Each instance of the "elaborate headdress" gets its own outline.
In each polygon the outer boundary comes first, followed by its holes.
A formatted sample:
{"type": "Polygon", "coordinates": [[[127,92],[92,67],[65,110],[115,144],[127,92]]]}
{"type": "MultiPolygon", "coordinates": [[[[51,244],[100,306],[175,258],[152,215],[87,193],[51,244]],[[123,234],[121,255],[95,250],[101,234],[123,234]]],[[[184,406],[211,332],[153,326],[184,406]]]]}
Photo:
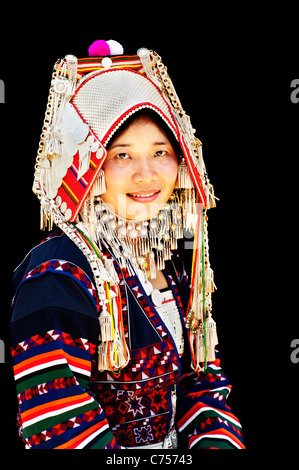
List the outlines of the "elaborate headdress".
{"type": "Polygon", "coordinates": [[[183,109],[162,60],[155,52],[141,47],[134,56],[125,56],[121,45],[115,41],[96,41],[89,49],[89,58],[77,59],[73,54],[57,61],[54,67],[45,118],[36,163],[33,190],[41,202],[41,229],[48,225],[51,230],[53,222],[63,230],[84,253],[92,269],[101,305],[99,320],[101,327],[99,369],[117,369],[129,363],[129,353],[122,331],[120,305],[118,301],[118,279],[111,260],[103,255],[100,245],[109,239],[119,262],[143,273],[146,255],[156,253],[159,269],[163,268],[165,260],[169,259],[171,249],[176,248],[176,241],[183,236],[183,230],[187,228],[194,230],[194,242],[191,281],[191,292],[186,319],[193,358],[193,368],[201,371],[201,364],[214,359],[214,347],[217,343],[215,323],[211,316],[211,293],[214,289],[213,273],[209,261],[206,210],[215,206],[215,198],[212,187],[208,179],[202,155],[202,144],[195,136],[190,120],[183,109]],[[170,200],[154,220],[128,224],[95,197],[105,192],[104,175],[102,167],[107,155],[107,145],[114,134],[129,117],[145,107],[157,113],[166,123],[180,145],[182,156],[179,166],[177,186],[170,200]],[[128,240],[136,242],[129,245],[128,240]]]}

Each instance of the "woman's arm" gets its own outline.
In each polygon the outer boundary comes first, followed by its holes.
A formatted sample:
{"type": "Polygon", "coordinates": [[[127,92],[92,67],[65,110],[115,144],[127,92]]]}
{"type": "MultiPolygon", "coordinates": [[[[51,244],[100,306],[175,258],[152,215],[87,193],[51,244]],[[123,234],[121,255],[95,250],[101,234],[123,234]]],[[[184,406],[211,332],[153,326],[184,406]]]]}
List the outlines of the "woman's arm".
{"type": "Polygon", "coordinates": [[[25,280],[18,290],[14,301],[11,324],[12,353],[14,362],[14,370],[19,408],[19,431],[27,447],[37,449],[119,448],[110,429],[101,406],[88,392],[88,384],[90,379],[92,363],[94,359],[99,331],[97,312],[92,296],[80,281],[80,271],[76,271],[76,278],[69,272],[51,272],[47,270],[25,280]]]}
{"type": "Polygon", "coordinates": [[[178,411],[177,420],[177,425],[180,441],[184,448],[195,449],[245,449],[242,433],[242,428],[240,422],[232,412],[227,404],[227,398],[231,390],[231,386],[227,378],[220,367],[220,359],[214,361],[209,363],[205,374],[203,373],[190,372],[183,377],[178,387],[183,392],[184,398],[182,406],[178,411]]]}

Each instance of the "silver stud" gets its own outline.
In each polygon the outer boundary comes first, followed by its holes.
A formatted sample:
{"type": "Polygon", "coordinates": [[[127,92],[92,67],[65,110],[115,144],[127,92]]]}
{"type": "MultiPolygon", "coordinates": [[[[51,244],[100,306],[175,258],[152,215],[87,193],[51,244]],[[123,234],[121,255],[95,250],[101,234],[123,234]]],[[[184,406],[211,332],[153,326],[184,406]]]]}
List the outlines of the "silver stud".
{"type": "Polygon", "coordinates": [[[75,130],[72,137],[73,137],[73,141],[78,144],[82,143],[86,138],[89,133],[89,128],[87,124],[83,123],[81,123],[75,130]]]}
{"type": "Polygon", "coordinates": [[[137,51],[137,55],[141,58],[146,58],[149,54],[149,50],[146,48],[139,48],[137,51]]]}
{"type": "Polygon", "coordinates": [[[112,61],[110,57],[105,57],[102,59],[102,63],[101,63],[104,68],[107,69],[111,67],[112,63],[112,61]]]}

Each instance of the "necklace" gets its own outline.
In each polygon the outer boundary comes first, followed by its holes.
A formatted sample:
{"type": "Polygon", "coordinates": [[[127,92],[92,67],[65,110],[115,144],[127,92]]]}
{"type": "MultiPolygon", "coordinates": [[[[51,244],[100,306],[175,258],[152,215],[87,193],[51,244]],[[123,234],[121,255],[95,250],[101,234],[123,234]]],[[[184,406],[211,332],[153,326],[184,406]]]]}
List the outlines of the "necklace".
{"type": "Polygon", "coordinates": [[[118,215],[106,204],[100,198],[94,206],[94,211],[96,218],[96,223],[94,234],[97,244],[101,250],[102,246],[111,248],[121,267],[130,269],[131,264],[135,271],[139,269],[143,274],[145,283],[148,278],[156,279],[156,269],[161,270],[165,269],[165,261],[171,259],[171,250],[177,249],[177,239],[183,238],[182,213],[182,207],[176,200],[176,196],[173,194],[168,201],[155,217],[148,220],[139,221],[135,220],[128,220],[118,215]]]}

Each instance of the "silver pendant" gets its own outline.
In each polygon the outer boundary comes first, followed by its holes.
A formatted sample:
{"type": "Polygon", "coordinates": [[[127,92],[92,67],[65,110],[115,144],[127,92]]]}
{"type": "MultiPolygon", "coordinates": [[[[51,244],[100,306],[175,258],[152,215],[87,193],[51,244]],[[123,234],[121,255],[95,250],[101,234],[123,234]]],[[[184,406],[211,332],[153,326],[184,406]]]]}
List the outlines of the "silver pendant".
{"type": "Polygon", "coordinates": [[[153,303],[156,307],[160,307],[162,304],[163,300],[163,296],[159,290],[158,289],[154,289],[151,294],[151,296],[153,303]]]}

